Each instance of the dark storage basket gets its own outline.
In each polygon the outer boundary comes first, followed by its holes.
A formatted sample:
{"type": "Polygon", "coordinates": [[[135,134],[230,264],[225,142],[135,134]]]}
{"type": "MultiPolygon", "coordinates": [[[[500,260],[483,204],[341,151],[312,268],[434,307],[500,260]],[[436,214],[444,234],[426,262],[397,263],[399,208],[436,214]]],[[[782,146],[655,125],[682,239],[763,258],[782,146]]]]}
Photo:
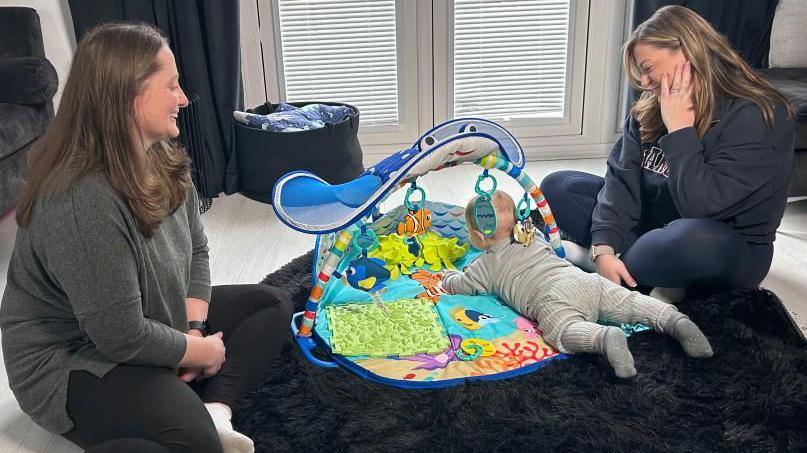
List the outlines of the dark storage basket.
{"type": "MultiPolygon", "coordinates": [[[[294,102],[289,104],[298,107],[316,103],[334,106],[346,106],[351,108],[354,113],[337,124],[326,124],[321,128],[302,131],[286,132],[267,131],[249,127],[234,120],[235,140],[239,191],[246,196],[255,200],[271,204],[272,189],[277,180],[283,175],[291,171],[300,170],[310,171],[332,184],[340,184],[351,180],[363,172],[362,151],[357,136],[359,124],[359,112],[357,108],[346,104],[327,102],[294,102]]],[[[277,104],[267,103],[246,112],[265,115],[271,113],[277,108],[277,104]]]]}

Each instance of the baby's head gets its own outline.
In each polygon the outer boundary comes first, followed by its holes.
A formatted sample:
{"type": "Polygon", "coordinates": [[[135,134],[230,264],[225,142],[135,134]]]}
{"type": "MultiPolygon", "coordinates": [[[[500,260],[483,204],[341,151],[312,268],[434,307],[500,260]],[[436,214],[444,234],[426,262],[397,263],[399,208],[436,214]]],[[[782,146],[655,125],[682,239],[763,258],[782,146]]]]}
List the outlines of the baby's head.
{"type": "Polygon", "coordinates": [[[497,228],[495,233],[491,236],[487,237],[479,230],[474,217],[474,204],[479,196],[472,198],[468,203],[465,210],[465,218],[471,244],[476,248],[480,250],[486,250],[492,245],[504,239],[511,237],[516,220],[515,215],[515,204],[512,198],[506,193],[497,189],[492,195],[491,201],[496,212],[497,222],[497,228]]]}

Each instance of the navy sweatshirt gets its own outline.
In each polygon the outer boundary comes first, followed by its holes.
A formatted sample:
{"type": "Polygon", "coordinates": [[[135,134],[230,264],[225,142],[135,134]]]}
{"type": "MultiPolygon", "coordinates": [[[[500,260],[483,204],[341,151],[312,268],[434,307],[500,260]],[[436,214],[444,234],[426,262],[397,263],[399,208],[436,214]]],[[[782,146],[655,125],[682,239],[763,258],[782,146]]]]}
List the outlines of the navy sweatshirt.
{"type": "Polygon", "coordinates": [[[772,243],[784,212],[794,161],[794,126],[781,105],[775,109],[774,128],[768,128],[758,107],[749,100],[720,98],[715,109],[715,118],[703,138],[699,138],[694,127],[685,128],[663,136],[655,143],[641,143],[638,122],[629,116],[622,136],[614,146],[608,158],[605,184],[600,192],[592,217],[592,244],[608,244],[619,254],[629,247],[629,231],[645,231],[663,226],[677,218],[708,218],[726,222],[750,243],[772,243]]]}

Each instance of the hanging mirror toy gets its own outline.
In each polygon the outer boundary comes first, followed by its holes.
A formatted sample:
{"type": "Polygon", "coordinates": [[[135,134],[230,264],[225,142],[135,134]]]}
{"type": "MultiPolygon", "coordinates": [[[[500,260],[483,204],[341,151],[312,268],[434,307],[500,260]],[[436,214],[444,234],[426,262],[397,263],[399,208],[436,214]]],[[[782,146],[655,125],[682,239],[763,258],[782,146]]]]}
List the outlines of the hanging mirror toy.
{"type": "Polygon", "coordinates": [[[477,228],[481,233],[487,237],[493,236],[497,229],[497,220],[495,208],[492,202],[492,195],[495,191],[497,186],[497,182],[494,176],[490,175],[486,168],[480,176],[479,176],[475,185],[475,192],[479,195],[474,202],[474,217],[477,228]],[[482,184],[489,179],[492,183],[492,187],[488,190],[483,189],[482,184]]]}

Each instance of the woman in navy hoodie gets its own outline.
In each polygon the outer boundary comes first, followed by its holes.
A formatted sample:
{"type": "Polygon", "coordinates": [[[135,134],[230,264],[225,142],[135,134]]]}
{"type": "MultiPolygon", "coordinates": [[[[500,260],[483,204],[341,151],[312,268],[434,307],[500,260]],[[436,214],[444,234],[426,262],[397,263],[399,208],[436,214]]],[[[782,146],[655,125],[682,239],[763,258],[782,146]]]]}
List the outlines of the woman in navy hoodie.
{"type": "Polygon", "coordinates": [[[590,263],[600,274],[616,283],[657,287],[655,296],[667,299],[679,299],[683,288],[699,285],[722,289],[758,286],[771,266],[775,233],[783,215],[793,166],[794,139],[793,108],[771,85],[759,77],[708,22],[684,6],[667,6],[637,27],[624,47],[624,65],[630,83],[644,93],[631,109],[623,134],[610,153],[605,178],[574,171],[560,171],[545,177],[541,187],[555,214],[559,227],[577,244],[568,244],[573,261],[590,263]],[[590,249],[582,260],[580,251],[590,249]]]}

